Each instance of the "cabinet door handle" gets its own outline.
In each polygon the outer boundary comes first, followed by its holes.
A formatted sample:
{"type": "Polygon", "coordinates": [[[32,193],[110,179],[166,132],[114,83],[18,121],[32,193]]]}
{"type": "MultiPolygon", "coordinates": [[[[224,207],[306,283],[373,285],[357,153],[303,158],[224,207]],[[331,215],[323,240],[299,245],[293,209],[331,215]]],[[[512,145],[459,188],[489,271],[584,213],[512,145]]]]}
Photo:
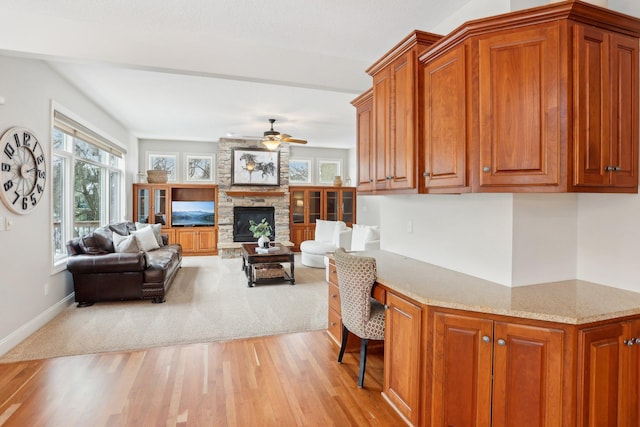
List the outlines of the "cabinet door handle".
{"type": "Polygon", "coordinates": [[[490,343],[491,339],[490,337],[485,335],[485,336],[482,337],[482,341],[485,343],[490,343]]]}
{"type": "Polygon", "coordinates": [[[337,298],[338,295],[336,294],[332,294],[331,297],[333,298],[337,298]]]}
{"type": "Polygon", "coordinates": [[[636,339],[632,338],[631,339],[622,341],[624,344],[630,347],[634,345],[636,343],[636,339]]]}
{"type": "Polygon", "coordinates": [[[430,177],[430,172],[426,171],[424,172],[423,173],[423,177],[428,178],[430,177]]]}
{"type": "Polygon", "coordinates": [[[331,322],[331,326],[336,326],[336,322],[331,322]]]}
{"type": "Polygon", "coordinates": [[[506,345],[506,341],[503,339],[498,339],[497,342],[498,345],[502,346],[506,345]]]}
{"type": "Polygon", "coordinates": [[[483,168],[483,172],[487,173],[491,171],[489,170],[491,170],[489,166],[484,166],[483,168]]]}

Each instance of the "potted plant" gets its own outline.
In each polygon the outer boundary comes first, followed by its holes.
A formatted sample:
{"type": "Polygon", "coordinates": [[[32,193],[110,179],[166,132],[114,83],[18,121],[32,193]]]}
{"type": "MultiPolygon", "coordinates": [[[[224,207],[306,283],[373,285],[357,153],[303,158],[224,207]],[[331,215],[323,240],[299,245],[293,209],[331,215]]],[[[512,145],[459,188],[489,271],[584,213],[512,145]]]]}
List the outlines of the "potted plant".
{"type": "Polygon", "coordinates": [[[269,237],[272,233],[272,228],[270,224],[266,220],[266,218],[264,218],[258,223],[252,220],[248,220],[250,225],[249,230],[253,233],[253,237],[258,238],[258,246],[262,248],[268,248],[270,239],[269,237]]]}

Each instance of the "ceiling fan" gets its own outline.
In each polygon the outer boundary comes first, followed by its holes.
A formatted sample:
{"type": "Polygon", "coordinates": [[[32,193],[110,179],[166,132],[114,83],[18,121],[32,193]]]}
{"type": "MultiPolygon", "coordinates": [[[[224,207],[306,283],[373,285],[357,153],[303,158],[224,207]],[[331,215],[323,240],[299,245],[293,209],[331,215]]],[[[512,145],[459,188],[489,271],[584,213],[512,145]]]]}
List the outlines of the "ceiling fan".
{"type": "Polygon", "coordinates": [[[289,134],[282,134],[279,132],[274,130],[273,125],[276,119],[269,119],[271,126],[269,130],[264,132],[263,138],[261,139],[261,143],[266,146],[270,150],[275,150],[281,143],[285,142],[302,144],[306,144],[308,142],[305,140],[292,138],[289,134]]]}

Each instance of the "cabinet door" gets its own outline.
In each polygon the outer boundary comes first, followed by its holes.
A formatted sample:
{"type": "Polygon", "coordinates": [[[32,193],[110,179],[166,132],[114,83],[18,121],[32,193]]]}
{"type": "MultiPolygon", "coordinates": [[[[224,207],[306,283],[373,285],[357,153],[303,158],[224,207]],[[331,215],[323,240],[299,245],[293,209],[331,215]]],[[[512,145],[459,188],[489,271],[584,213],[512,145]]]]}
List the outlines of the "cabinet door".
{"type": "Polygon", "coordinates": [[[434,323],[431,416],[431,427],[469,427],[490,425],[492,350],[493,322],[485,319],[441,312],[434,312],[434,323]]]}
{"type": "Polygon", "coordinates": [[[638,68],[639,61],[638,52],[638,39],[618,34],[611,34],[611,40],[610,57],[611,69],[610,87],[611,97],[609,118],[610,122],[610,150],[609,163],[616,168],[611,174],[611,184],[615,187],[628,187],[638,189],[638,115],[638,83],[639,79],[638,68]]]}
{"type": "Polygon", "coordinates": [[[373,184],[374,170],[376,159],[373,130],[374,117],[373,116],[373,99],[370,94],[361,104],[356,105],[357,129],[358,176],[357,183],[358,191],[369,192],[374,189],[373,184]]]}
{"type": "Polygon", "coordinates": [[[560,85],[559,27],[554,23],[515,32],[502,32],[479,40],[479,99],[480,187],[543,185],[558,185],[560,181],[560,85]]]}
{"type": "Polygon", "coordinates": [[[384,370],[384,393],[397,410],[414,425],[418,425],[420,412],[420,395],[419,390],[420,378],[422,323],[422,308],[390,292],[386,295],[388,308],[385,315],[384,370]]]}
{"type": "Polygon", "coordinates": [[[194,230],[176,230],[176,239],[179,244],[182,245],[183,253],[192,253],[196,252],[198,247],[197,234],[194,230]]]}
{"type": "Polygon", "coordinates": [[[341,190],[341,202],[340,207],[341,211],[340,220],[344,221],[348,227],[352,227],[353,223],[356,222],[356,197],[355,190],[341,190]]]}
{"type": "Polygon", "coordinates": [[[638,44],[637,39],[609,32],[593,27],[579,25],[575,27],[574,36],[576,71],[574,94],[577,114],[574,126],[576,152],[574,160],[575,168],[574,178],[576,186],[588,186],[637,187],[638,101],[637,89],[638,75],[638,44]]]}
{"type": "Polygon", "coordinates": [[[466,59],[465,50],[467,46],[463,45],[430,62],[423,69],[424,88],[423,107],[424,115],[425,157],[424,184],[426,188],[461,187],[467,185],[466,176],[467,120],[466,59]]]}
{"type": "Polygon", "coordinates": [[[416,121],[417,95],[417,80],[415,52],[410,51],[394,62],[391,68],[391,80],[392,84],[391,99],[391,127],[387,158],[387,170],[389,182],[388,188],[396,190],[415,188],[416,184],[415,178],[416,132],[417,125],[416,121]]]}
{"type": "Polygon", "coordinates": [[[375,189],[386,189],[388,184],[388,170],[387,161],[389,152],[391,120],[391,110],[392,106],[391,99],[391,88],[390,69],[385,69],[376,74],[373,79],[374,144],[373,149],[375,155],[372,170],[374,174],[373,178],[373,185],[375,189]]]}
{"type": "Polygon", "coordinates": [[[629,346],[627,341],[627,350],[628,360],[625,361],[625,376],[628,380],[625,386],[624,394],[626,398],[622,403],[622,408],[629,408],[624,414],[626,423],[622,423],[619,425],[628,425],[634,427],[640,427],[640,319],[628,322],[627,329],[627,336],[634,339],[634,346],[629,346]]]}
{"type": "Polygon", "coordinates": [[[216,250],[217,243],[216,240],[216,232],[212,230],[197,230],[197,236],[198,252],[210,252],[216,250]]]}
{"type": "Polygon", "coordinates": [[[614,323],[614,324],[602,326],[581,331],[578,336],[578,372],[583,376],[579,378],[578,391],[578,425],[586,427],[607,426],[614,426],[623,425],[618,423],[618,409],[621,387],[621,360],[623,347],[624,331],[622,323],[614,323]]]}
{"type": "Polygon", "coordinates": [[[512,323],[494,322],[494,382],[492,412],[492,427],[530,426],[561,427],[563,419],[562,407],[564,331],[560,330],[512,323]]]}
{"type": "Polygon", "coordinates": [[[152,202],[152,188],[147,186],[134,186],[135,195],[134,202],[134,221],[141,223],[149,223],[149,214],[153,211],[152,202]]]}
{"type": "Polygon", "coordinates": [[[337,221],[341,218],[340,205],[340,190],[325,190],[325,212],[326,214],[324,219],[332,221],[337,221]]]}
{"type": "Polygon", "coordinates": [[[293,246],[292,250],[296,251],[300,251],[300,245],[304,240],[309,240],[307,231],[308,227],[305,225],[290,225],[290,239],[294,246],[293,246]]]}
{"type": "Polygon", "coordinates": [[[168,216],[170,211],[169,206],[168,188],[153,188],[153,209],[154,207],[153,215],[150,219],[152,223],[160,223],[164,227],[169,227],[169,221],[168,216]]]}

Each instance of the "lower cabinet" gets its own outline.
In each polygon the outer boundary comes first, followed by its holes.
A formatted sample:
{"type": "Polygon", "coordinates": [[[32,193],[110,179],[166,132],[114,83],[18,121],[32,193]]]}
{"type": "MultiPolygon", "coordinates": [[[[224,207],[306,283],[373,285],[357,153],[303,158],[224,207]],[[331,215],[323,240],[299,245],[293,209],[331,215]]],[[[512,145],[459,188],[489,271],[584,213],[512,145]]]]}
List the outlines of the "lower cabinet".
{"type": "Polygon", "coordinates": [[[184,255],[213,255],[217,254],[217,231],[215,228],[205,227],[186,227],[184,228],[176,229],[176,242],[182,245],[184,255]]]}
{"type": "Polygon", "coordinates": [[[431,406],[431,426],[461,427],[476,426],[563,426],[563,403],[565,330],[558,329],[488,319],[484,317],[434,310],[433,319],[431,406]]]}
{"type": "Polygon", "coordinates": [[[387,309],[385,315],[384,368],[384,382],[383,395],[410,424],[417,425],[420,421],[420,396],[422,356],[423,352],[421,347],[423,331],[423,311],[420,306],[388,290],[386,296],[387,309]]]}
{"type": "Polygon", "coordinates": [[[639,414],[640,376],[640,320],[633,320],[608,324],[581,330],[578,336],[579,359],[577,372],[584,373],[579,382],[578,391],[578,426],[616,426],[635,427],[640,426],[639,414]]]}

